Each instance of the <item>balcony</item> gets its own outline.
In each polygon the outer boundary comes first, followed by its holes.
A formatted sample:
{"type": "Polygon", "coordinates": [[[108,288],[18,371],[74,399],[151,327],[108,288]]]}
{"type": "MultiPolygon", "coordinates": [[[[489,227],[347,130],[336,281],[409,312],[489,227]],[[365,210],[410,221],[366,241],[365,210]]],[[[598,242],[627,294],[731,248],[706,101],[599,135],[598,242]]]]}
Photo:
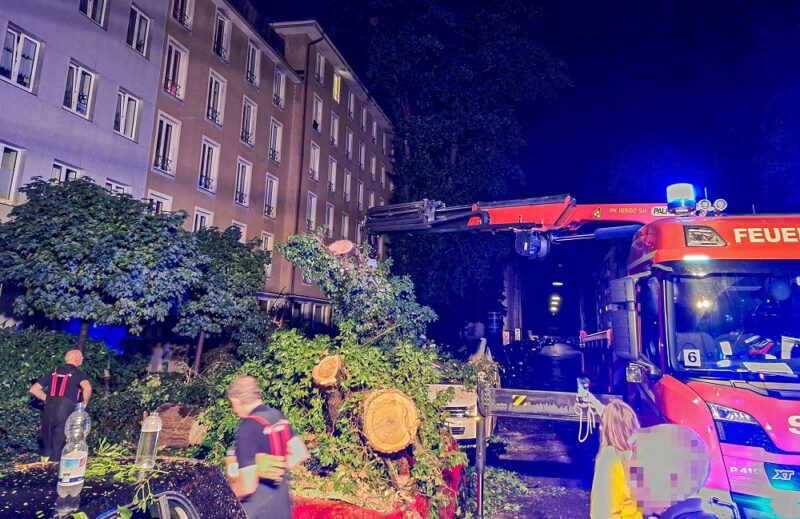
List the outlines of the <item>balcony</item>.
{"type": "Polygon", "coordinates": [[[270,147],[269,154],[269,159],[277,163],[280,163],[280,153],[277,149],[271,148],[270,147]]]}
{"type": "Polygon", "coordinates": [[[206,191],[213,192],[213,187],[214,179],[209,175],[201,174],[198,183],[198,187],[206,191]]]}
{"type": "Polygon", "coordinates": [[[243,129],[241,133],[241,140],[245,143],[252,146],[253,144],[253,135],[250,131],[243,129]]]}
{"type": "Polygon", "coordinates": [[[254,86],[258,86],[257,80],[257,76],[253,70],[249,70],[247,71],[246,72],[246,81],[250,84],[254,86]]]}
{"type": "Polygon", "coordinates": [[[165,156],[160,156],[156,155],[153,166],[154,168],[164,172],[171,173],[172,171],[172,160],[165,156]]]}
{"type": "Polygon", "coordinates": [[[318,173],[315,169],[311,168],[309,170],[309,177],[313,180],[315,181],[318,180],[318,173]]]}
{"type": "Polygon", "coordinates": [[[243,191],[238,191],[238,189],[235,193],[235,202],[240,205],[245,206],[247,205],[247,194],[243,191]]]}
{"type": "Polygon", "coordinates": [[[176,80],[167,78],[164,84],[164,91],[168,94],[177,99],[181,99],[181,85],[178,84],[176,80]]]}
{"type": "MultiPolygon", "coordinates": [[[[185,9],[178,8],[173,10],[173,18],[182,26],[189,31],[190,27],[189,22],[189,18],[188,14],[185,9]]],[[[175,2],[177,8],[178,2],[175,2]]]]}
{"type": "Polygon", "coordinates": [[[335,184],[331,181],[329,181],[327,187],[329,193],[335,193],[335,184]]]}
{"type": "Polygon", "coordinates": [[[220,121],[220,117],[221,115],[219,111],[214,108],[209,106],[207,109],[207,119],[212,122],[218,125],[221,125],[220,121]]]}
{"type": "Polygon", "coordinates": [[[273,95],[273,104],[278,108],[282,110],[284,109],[284,100],[279,94],[275,93],[273,95]]]}
{"type": "Polygon", "coordinates": [[[218,41],[214,41],[213,51],[217,56],[226,61],[227,59],[228,49],[223,46],[222,42],[218,41]]]}
{"type": "Polygon", "coordinates": [[[275,206],[267,204],[269,205],[265,205],[264,212],[265,216],[272,218],[275,218],[276,214],[275,206]]]}

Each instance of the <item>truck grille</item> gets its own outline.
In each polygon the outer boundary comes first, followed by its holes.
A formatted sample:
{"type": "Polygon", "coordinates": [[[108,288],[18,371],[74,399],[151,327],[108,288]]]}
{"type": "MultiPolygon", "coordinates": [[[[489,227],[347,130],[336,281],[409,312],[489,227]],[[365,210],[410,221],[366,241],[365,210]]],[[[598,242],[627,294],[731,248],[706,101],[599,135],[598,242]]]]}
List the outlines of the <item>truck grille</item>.
{"type": "Polygon", "coordinates": [[[446,407],[445,410],[448,416],[451,417],[458,418],[465,417],[467,412],[468,407],[446,407]]]}
{"type": "Polygon", "coordinates": [[[457,426],[459,427],[450,427],[450,430],[451,434],[458,436],[459,435],[463,435],[465,431],[465,427],[461,426],[457,426]]]}

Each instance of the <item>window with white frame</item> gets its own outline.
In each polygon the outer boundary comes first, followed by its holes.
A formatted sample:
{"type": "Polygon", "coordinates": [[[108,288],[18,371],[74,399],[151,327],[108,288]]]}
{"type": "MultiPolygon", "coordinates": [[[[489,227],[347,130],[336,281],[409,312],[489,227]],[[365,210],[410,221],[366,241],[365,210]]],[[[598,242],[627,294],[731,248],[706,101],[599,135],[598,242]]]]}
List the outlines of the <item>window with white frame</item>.
{"type": "Polygon", "coordinates": [[[240,236],[239,241],[241,243],[246,243],[247,225],[241,222],[234,220],[232,220],[231,226],[238,228],[240,232],[240,236]]]}
{"type": "Polygon", "coordinates": [[[207,119],[212,122],[218,125],[223,125],[225,99],[226,83],[223,79],[212,70],[209,76],[209,83],[207,101],[207,119]]]}
{"type": "Polygon", "coordinates": [[[335,193],[336,189],[337,166],[337,162],[335,158],[329,156],[328,179],[328,192],[335,193]]]}
{"type": "Polygon", "coordinates": [[[5,33],[3,47],[0,56],[0,77],[28,91],[32,90],[37,70],[38,54],[40,43],[20,30],[8,26],[5,33]]]}
{"type": "Polygon", "coordinates": [[[333,232],[335,213],[335,208],[333,204],[327,202],[326,206],[325,219],[325,225],[324,223],[325,231],[326,238],[333,239],[333,232]]]}
{"type": "Polygon", "coordinates": [[[236,204],[246,207],[249,206],[249,198],[252,170],[252,164],[240,157],[237,162],[237,168],[235,185],[234,200],[236,204]]]}
{"type": "Polygon", "coordinates": [[[214,213],[208,210],[199,207],[195,207],[195,210],[193,226],[193,231],[196,232],[202,229],[210,227],[213,225],[213,217],[214,213]]]}
{"type": "Polygon", "coordinates": [[[174,169],[180,133],[180,123],[176,120],[170,118],[163,114],[159,114],[155,147],[155,155],[153,164],[154,168],[168,174],[174,174],[174,169]]]}
{"type": "Polygon", "coordinates": [[[374,191],[370,191],[369,194],[369,199],[368,208],[371,208],[375,206],[375,193],[374,191]]]}
{"type": "Polygon", "coordinates": [[[201,159],[198,181],[198,187],[203,190],[212,193],[216,192],[216,182],[218,173],[220,146],[212,141],[204,137],[202,142],[201,159]]]}
{"type": "Polygon", "coordinates": [[[315,229],[316,223],[316,217],[317,199],[317,195],[309,191],[307,195],[306,220],[306,229],[312,231],[315,229]]]}
{"type": "Polygon", "coordinates": [[[186,79],[188,60],[188,51],[170,39],[168,42],[165,57],[165,71],[163,89],[166,93],[178,99],[183,99],[184,94],[183,89],[186,79]]]}
{"type": "Polygon", "coordinates": [[[353,132],[348,128],[346,131],[345,154],[347,160],[352,160],[353,154],[353,132]]]}
{"type": "Polygon", "coordinates": [[[172,17],[186,29],[191,29],[191,22],[194,9],[194,0],[173,0],[172,17]]]}
{"type": "Polygon", "coordinates": [[[370,172],[371,180],[374,182],[376,179],[376,156],[372,153],[370,160],[370,172]]]}
{"type": "Polygon", "coordinates": [[[285,77],[284,71],[283,72],[276,67],[274,76],[273,93],[273,104],[280,109],[284,108],[285,77]]]}
{"type": "Polygon", "coordinates": [[[343,193],[343,198],[346,203],[350,200],[351,188],[351,184],[352,176],[350,170],[344,169],[343,193]]]}
{"type": "Polygon", "coordinates": [[[75,180],[81,176],[79,169],[67,165],[59,162],[53,162],[51,173],[51,178],[61,183],[75,180]]]}
{"type": "Polygon", "coordinates": [[[382,132],[382,151],[383,155],[386,155],[386,153],[387,137],[386,132],[382,132]]]}
{"type": "Polygon", "coordinates": [[[333,110],[331,113],[331,128],[330,130],[331,134],[330,139],[331,145],[335,148],[339,147],[338,146],[339,120],[338,116],[333,110]]]}
{"type": "Polygon", "coordinates": [[[85,15],[99,25],[103,26],[104,22],[106,5],[106,0],[80,0],[79,5],[79,10],[85,15]]]}
{"type": "Polygon", "coordinates": [[[381,172],[380,183],[381,187],[385,187],[386,185],[386,172],[385,167],[382,163],[381,168],[381,172]]]}
{"type": "Polygon", "coordinates": [[[110,193],[115,194],[129,194],[131,190],[130,186],[127,185],[109,178],[107,178],[105,182],[105,187],[110,193]]]}
{"type": "Polygon", "coordinates": [[[340,103],[341,95],[341,77],[338,73],[334,73],[333,78],[332,91],[332,95],[333,99],[336,103],[340,103]]]}
{"type": "Polygon", "coordinates": [[[358,161],[359,167],[363,172],[365,168],[365,146],[363,142],[361,142],[359,146],[359,154],[358,161]]]}
{"type": "Polygon", "coordinates": [[[364,186],[363,182],[359,181],[358,180],[357,187],[357,206],[359,210],[363,210],[364,196],[364,186]]]}
{"type": "Polygon", "coordinates": [[[323,106],[322,101],[319,97],[315,95],[313,103],[312,122],[312,127],[314,131],[318,132],[318,133],[322,131],[322,127],[321,123],[322,119],[322,114],[323,106]]]}
{"type": "Polygon", "coordinates": [[[229,48],[231,25],[230,20],[218,10],[216,16],[214,28],[213,51],[220,58],[227,61],[229,48]]]}
{"type": "Polygon", "coordinates": [[[361,111],[360,120],[360,130],[362,133],[366,133],[367,121],[367,111],[365,107],[362,107],[361,111]]]}
{"type": "Polygon", "coordinates": [[[255,135],[257,116],[257,105],[251,100],[246,95],[243,99],[241,135],[241,141],[251,146],[255,143],[255,135]]]}
{"type": "Polygon", "coordinates": [[[114,130],[119,133],[132,140],[137,140],[137,133],[140,103],[139,99],[120,89],[117,97],[116,112],[114,122],[114,130]]]}
{"type": "Polygon", "coordinates": [[[276,163],[280,163],[281,157],[282,134],[283,126],[274,117],[271,121],[269,154],[269,158],[276,163]]]}
{"type": "Polygon", "coordinates": [[[149,189],[148,194],[148,200],[152,211],[157,214],[167,213],[171,211],[172,197],[149,189]]]}
{"type": "Polygon", "coordinates": [[[75,63],[70,63],[68,71],[63,102],[63,107],[85,118],[89,117],[93,92],[94,75],[83,67],[75,63]]]}
{"type": "Polygon", "coordinates": [[[377,144],[377,122],[373,120],[372,125],[371,135],[371,139],[373,144],[377,144]]]}
{"type": "Polygon", "coordinates": [[[315,77],[317,81],[320,85],[324,84],[325,64],[325,58],[322,54],[318,53],[316,54],[315,73],[315,77]]]}
{"type": "Polygon", "coordinates": [[[347,107],[347,112],[348,116],[351,120],[355,117],[354,116],[355,96],[353,92],[348,92],[347,107]]]}
{"type": "Polygon", "coordinates": [[[252,41],[248,41],[248,45],[245,80],[250,84],[257,87],[259,83],[260,71],[260,61],[261,55],[260,51],[252,41]]]}
{"type": "Polygon", "coordinates": [[[145,15],[139,8],[131,5],[127,35],[126,41],[128,45],[143,55],[147,55],[147,46],[149,34],[150,22],[150,18],[145,15]]]}
{"type": "Polygon", "coordinates": [[[343,212],[341,220],[341,238],[346,240],[349,239],[349,229],[350,223],[348,214],[343,212]]]}
{"type": "Polygon", "coordinates": [[[261,237],[261,250],[269,254],[269,262],[265,266],[265,274],[267,278],[270,278],[272,274],[272,264],[274,261],[273,251],[274,249],[274,237],[271,233],[262,232],[261,237]]]}
{"type": "Polygon", "coordinates": [[[265,192],[265,203],[264,212],[265,216],[272,218],[276,218],[276,213],[278,197],[278,178],[268,174],[267,176],[265,192]]]}
{"type": "Polygon", "coordinates": [[[316,143],[312,141],[310,148],[310,158],[309,175],[312,180],[318,180],[319,176],[320,152],[320,147],[316,143]]]}

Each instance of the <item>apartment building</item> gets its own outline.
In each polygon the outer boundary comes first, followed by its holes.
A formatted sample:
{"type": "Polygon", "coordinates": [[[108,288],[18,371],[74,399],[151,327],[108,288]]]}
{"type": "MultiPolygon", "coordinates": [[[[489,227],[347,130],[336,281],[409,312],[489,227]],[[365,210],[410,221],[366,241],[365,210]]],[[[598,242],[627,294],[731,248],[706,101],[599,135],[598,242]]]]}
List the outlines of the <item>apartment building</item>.
{"type": "Polygon", "coordinates": [[[6,218],[12,207],[23,201],[18,189],[36,176],[64,180],[85,176],[115,191],[127,192],[136,197],[144,197],[164,33],[166,8],[162,0],[29,0],[4,3],[0,13],[0,34],[4,35],[0,61],[0,219],[6,218]]]}
{"type": "MultiPolygon", "coordinates": [[[[391,165],[391,126],[390,122],[330,39],[314,20],[271,24],[273,28],[285,43],[285,59],[304,79],[298,101],[303,107],[294,122],[300,138],[293,145],[293,153],[299,157],[299,184],[296,203],[296,216],[290,221],[291,234],[307,232],[322,226],[328,240],[348,239],[359,243],[363,238],[362,226],[367,208],[388,202],[392,185],[390,177],[391,165]]],[[[328,309],[320,291],[295,268],[288,291],[293,297],[292,313],[315,322],[326,319],[328,309]]]]}
{"type": "MultiPolygon", "coordinates": [[[[298,162],[291,148],[294,114],[302,108],[297,96],[301,79],[280,55],[280,38],[271,38],[267,25],[258,29],[239,11],[246,3],[238,1],[237,9],[224,0],[169,0],[168,11],[150,155],[147,195],[161,211],[185,210],[189,216],[184,226],[189,230],[213,226],[223,229],[233,225],[241,228],[242,240],[261,239],[264,249],[271,251],[275,244],[286,240],[295,214],[298,162]]],[[[286,261],[274,254],[263,299],[276,299],[290,284],[291,269],[286,261]]]]}

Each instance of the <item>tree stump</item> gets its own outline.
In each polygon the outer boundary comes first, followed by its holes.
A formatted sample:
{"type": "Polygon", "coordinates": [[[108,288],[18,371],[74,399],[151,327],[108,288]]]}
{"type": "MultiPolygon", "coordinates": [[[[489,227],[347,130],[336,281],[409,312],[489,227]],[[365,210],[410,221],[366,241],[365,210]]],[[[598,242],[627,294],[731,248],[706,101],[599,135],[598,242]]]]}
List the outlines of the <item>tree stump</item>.
{"type": "Polygon", "coordinates": [[[344,363],[342,357],[338,355],[324,357],[312,370],[312,379],[316,385],[320,387],[324,395],[326,402],[325,410],[326,420],[329,432],[333,432],[340,415],[340,410],[344,400],[344,395],[341,387],[341,383],[346,376],[344,363]]]}
{"type": "Polygon", "coordinates": [[[184,448],[201,443],[205,434],[206,426],[199,424],[199,418],[202,413],[201,409],[187,407],[176,404],[164,404],[157,409],[158,414],[162,421],[162,429],[159,438],[159,448],[184,448]]]}
{"type": "Polygon", "coordinates": [[[420,422],[419,415],[413,400],[399,390],[379,390],[370,393],[366,398],[363,405],[362,420],[362,433],[371,447],[376,451],[383,454],[394,454],[404,449],[415,441],[420,422]]]}

